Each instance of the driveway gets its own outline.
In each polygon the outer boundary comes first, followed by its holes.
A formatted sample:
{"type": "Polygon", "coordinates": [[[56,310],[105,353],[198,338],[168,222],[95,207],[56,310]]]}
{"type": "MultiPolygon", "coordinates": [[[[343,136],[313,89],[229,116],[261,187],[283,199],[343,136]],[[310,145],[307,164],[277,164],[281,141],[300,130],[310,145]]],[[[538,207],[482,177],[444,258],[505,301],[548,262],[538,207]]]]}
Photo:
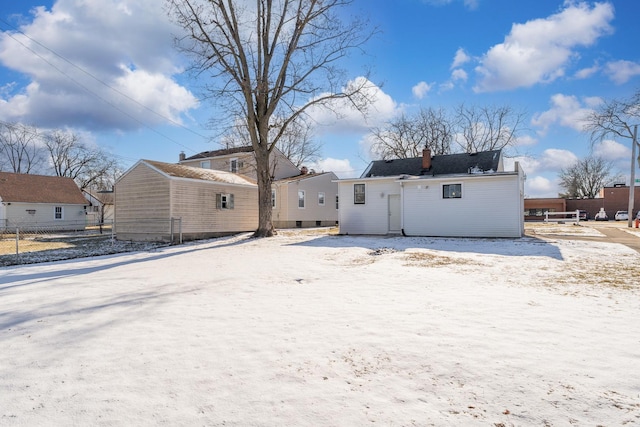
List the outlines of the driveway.
{"type": "MultiPolygon", "coordinates": [[[[633,228],[629,229],[627,221],[604,221],[600,222],[594,221],[588,221],[586,222],[580,222],[580,227],[590,228],[600,233],[600,235],[585,233],[583,235],[577,234],[554,234],[546,236],[549,237],[558,238],[568,240],[581,240],[606,242],[622,244],[640,253],[640,229],[633,228]]],[[[525,224],[525,233],[531,235],[538,237],[543,237],[545,233],[535,232],[531,233],[527,231],[527,224],[525,224]]],[[[531,227],[535,227],[534,223],[528,223],[531,227]]]]}

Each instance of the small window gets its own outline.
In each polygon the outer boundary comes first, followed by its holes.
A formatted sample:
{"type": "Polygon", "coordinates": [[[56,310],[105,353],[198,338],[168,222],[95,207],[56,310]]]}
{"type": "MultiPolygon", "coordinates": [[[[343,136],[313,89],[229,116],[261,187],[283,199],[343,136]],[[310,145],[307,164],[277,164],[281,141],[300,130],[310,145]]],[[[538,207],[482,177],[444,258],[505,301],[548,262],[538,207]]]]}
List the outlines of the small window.
{"type": "Polygon", "coordinates": [[[207,169],[211,169],[211,164],[210,160],[200,161],[200,167],[203,168],[207,169]]]}
{"type": "Polygon", "coordinates": [[[234,158],[230,160],[230,171],[234,173],[237,173],[239,168],[239,163],[237,158],[234,158]]]}
{"type": "Polygon", "coordinates": [[[299,190],[298,193],[298,207],[301,208],[305,208],[305,191],[303,190],[299,190]]]}
{"type": "Polygon", "coordinates": [[[276,208],[276,191],[277,190],[273,189],[271,191],[271,198],[272,208],[276,208]]]}
{"type": "Polygon", "coordinates": [[[461,198],[462,196],[461,188],[461,184],[450,184],[448,185],[443,185],[443,198],[447,199],[454,198],[461,198]]]}
{"type": "Polygon", "coordinates": [[[354,204],[365,204],[365,184],[354,184],[354,204]]]}
{"type": "Polygon", "coordinates": [[[56,220],[62,220],[63,218],[63,207],[59,206],[57,206],[55,207],[54,218],[56,220]]]}
{"type": "Polygon", "coordinates": [[[319,192],[318,195],[318,203],[320,206],[324,206],[325,204],[325,193],[323,192],[319,192]]]}
{"type": "Polygon", "coordinates": [[[223,194],[220,193],[216,194],[216,205],[217,209],[234,209],[234,195],[232,194],[223,194]]]}

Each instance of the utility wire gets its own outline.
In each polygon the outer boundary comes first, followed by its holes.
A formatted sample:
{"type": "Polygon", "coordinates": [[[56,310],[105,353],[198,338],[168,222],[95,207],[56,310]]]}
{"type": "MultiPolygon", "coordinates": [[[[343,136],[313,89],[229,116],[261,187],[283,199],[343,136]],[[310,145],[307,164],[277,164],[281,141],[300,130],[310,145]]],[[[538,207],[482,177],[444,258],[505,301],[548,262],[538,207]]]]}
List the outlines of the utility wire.
{"type": "MultiPolygon", "coordinates": [[[[67,63],[106,87],[155,115],[179,127],[205,139],[209,138],[157,112],[141,103],[95,76],[91,73],[78,66],[63,56],[34,39],[24,33],[1,18],[0,23],[2,23],[67,63]]],[[[155,133],[180,146],[192,152],[197,152],[168,136],[163,134],[130,114],[98,94],[65,72],[31,48],[15,37],[9,32],[5,32],[9,37],[29,51],[70,80],[83,89],[131,119],[155,133]]]]}

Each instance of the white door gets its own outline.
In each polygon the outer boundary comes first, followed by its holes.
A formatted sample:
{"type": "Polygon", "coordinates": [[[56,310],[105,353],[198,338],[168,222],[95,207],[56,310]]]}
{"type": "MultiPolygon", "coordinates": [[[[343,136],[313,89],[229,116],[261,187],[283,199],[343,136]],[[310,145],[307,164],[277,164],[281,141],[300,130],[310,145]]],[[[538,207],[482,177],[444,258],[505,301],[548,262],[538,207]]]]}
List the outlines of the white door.
{"type": "Polygon", "coordinates": [[[389,233],[399,233],[401,230],[401,210],[400,195],[397,194],[393,195],[388,195],[388,205],[389,227],[389,233]]]}

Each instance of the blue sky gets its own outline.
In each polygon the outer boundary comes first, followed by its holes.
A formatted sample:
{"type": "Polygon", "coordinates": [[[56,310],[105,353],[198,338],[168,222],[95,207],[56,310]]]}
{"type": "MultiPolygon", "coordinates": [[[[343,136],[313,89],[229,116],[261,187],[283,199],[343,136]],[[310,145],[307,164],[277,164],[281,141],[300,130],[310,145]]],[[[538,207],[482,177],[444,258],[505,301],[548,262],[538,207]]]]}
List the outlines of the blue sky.
{"type": "MultiPolygon", "coordinates": [[[[557,171],[593,151],[615,163],[618,172],[629,175],[630,141],[606,141],[591,147],[588,135],[580,131],[582,117],[605,99],[628,97],[640,88],[640,25],[636,22],[640,13],[640,2],[630,0],[590,1],[532,0],[355,0],[348,13],[365,15],[382,31],[366,45],[366,55],[354,54],[342,64],[351,80],[363,75],[365,67],[371,67],[370,79],[377,87],[378,100],[368,119],[348,114],[338,122],[320,114],[316,138],[322,145],[322,160],[310,167],[334,171],[341,177],[359,176],[371,159],[367,135],[372,126],[378,126],[398,114],[415,112],[421,107],[450,109],[461,103],[479,106],[507,105],[526,113],[526,131],[508,154],[522,163],[527,175],[525,190],[528,197],[555,197],[560,190],[557,184],[557,171]]],[[[45,128],[70,128],[119,157],[126,168],[142,158],[175,163],[181,150],[188,155],[219,148],[214,133],[206,127],[208,119],[224,113],[208,102],[199,102],[196,84],[183,71],[187,63],[173,50],[172,28],[158,0],[26,0],[3,3],[0,9],[0,120],[19,121],[45,128]]]]}

